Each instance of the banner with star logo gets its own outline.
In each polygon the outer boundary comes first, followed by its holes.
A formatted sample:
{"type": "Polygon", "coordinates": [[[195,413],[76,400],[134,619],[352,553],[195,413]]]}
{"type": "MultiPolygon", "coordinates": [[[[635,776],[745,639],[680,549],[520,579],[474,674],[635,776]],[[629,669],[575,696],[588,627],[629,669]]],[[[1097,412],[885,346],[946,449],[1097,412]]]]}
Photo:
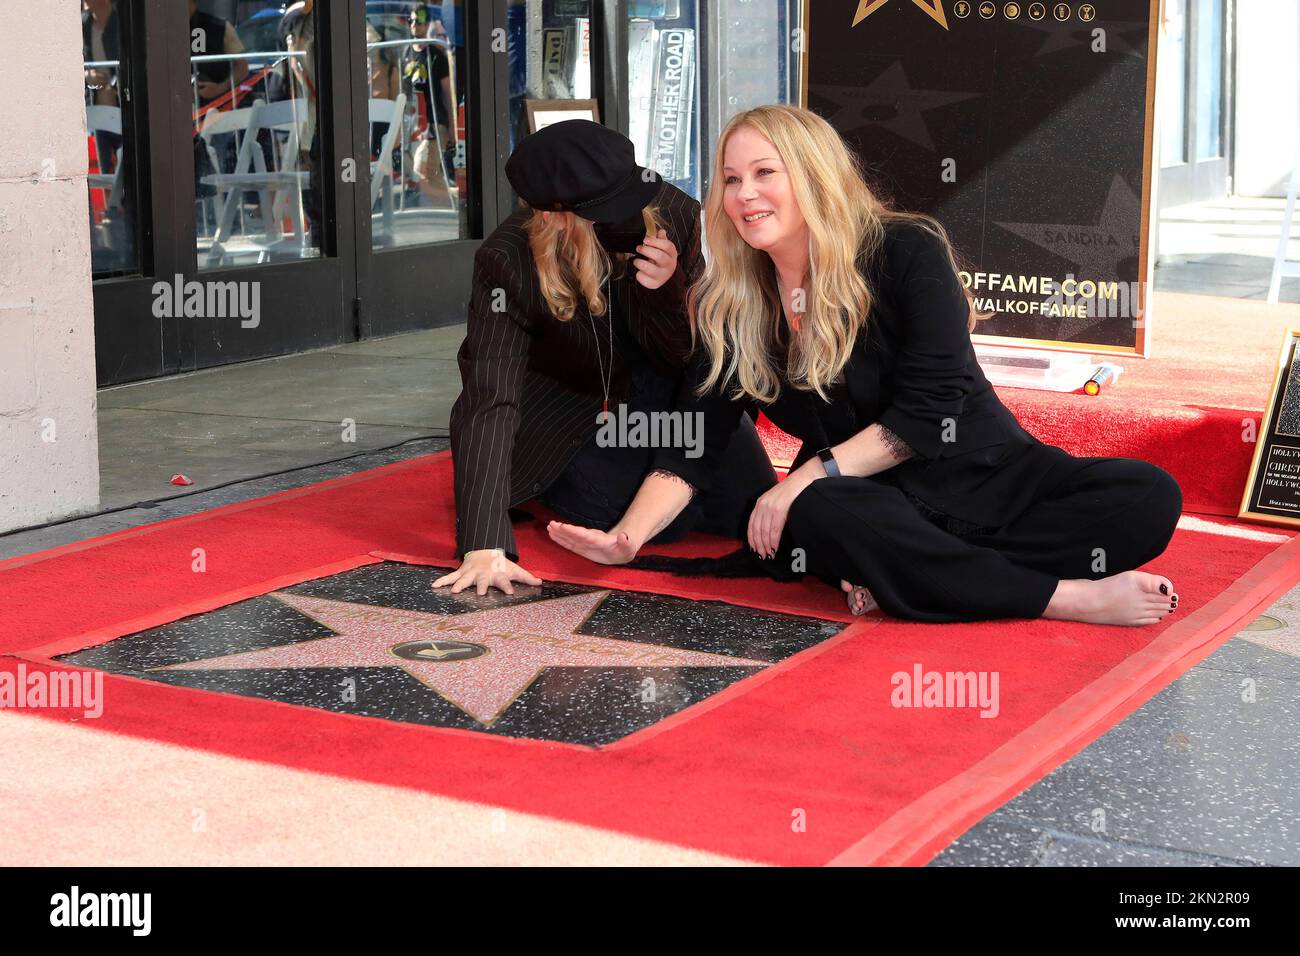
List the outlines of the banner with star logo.
{"type": "Polygon", "coordinates": [[[1148,344],[1154,78],[1158,0],[1056,0],[823,0],[804,4],[803,104],[831,122],[861,155],[873,187],[899,208],[929,213],[944,223],[963,262],[962,280],[988,318],[979,324],[976,341],[1145,356],[1148,344]]]}

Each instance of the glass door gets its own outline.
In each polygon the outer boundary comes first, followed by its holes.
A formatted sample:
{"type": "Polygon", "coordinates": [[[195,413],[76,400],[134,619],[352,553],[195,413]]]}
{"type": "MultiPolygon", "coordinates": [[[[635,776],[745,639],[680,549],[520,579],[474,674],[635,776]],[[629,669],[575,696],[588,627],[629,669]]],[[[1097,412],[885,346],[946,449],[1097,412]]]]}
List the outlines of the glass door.
{"type": "Polygon", "coordinates": [[[610,0],[295,0],[82,0],[83,77],[87,104],[88,220],[92,240],[100,385],[115,384],[463,321],[476,246],[515,206],[502,169],[521,130],[528,100],[593,99],[603,119],[614,89],[604,50],[610,0]]]}
{"type": "Polygon", "coordinates": [[[495,176],[481,169],[480,130],[493,130],[494,74],[489,53],[498,14],[493,5],[461,0],[430,4],[406,0],[350,0],[354,46],[352,59],[354,151],[364,158],[365,173],[354,192],[358,335],[366,338],[463,321],[473,254],[482,235],[482,184],[495,176]]]}
{"type": "Polygon", "coordinates": [[[707,5],[706,54],[702,76],[706,77],[702,89],[706,134],[702,143],[703,163],[701,185],[702,194],[709,188],[717,140],[724,126],[736,113],[766,104],[800,103],[799,70],[801,46],[800,41],[802,18],[800,0],[710,0],[707,5]]]}
{"type": "Polygon", "coordinates": [[[702,200],[708,190],[714,146],[723,126],[736,113],[762,104],[798,102],[796,30],[801,22],[798,0],[617,0],[618,20],[627,80],[621,88],[623,129],[635,145],[638,162],[654,169],[688,194],[702,200]]]}
{"type": "Polygon", "coordinates": [[[627,134],[635,146],[637,163],[652,169],[691,196],[700,197],[701,173],[700,130],[701,126],[700,7],[698,0],[626,0],[622,19],[626,57],[625,113],[627,134]]]}
{"type": "Polygon", "coordinates": [[[1158,202],[1161,208],[1224,197],[1229,193],[1231,171],[1229,161],[1231,128],[1229,108],[1232,101],[1230,60],[1232,11],[1230,0],[1165,0],[1160,26],[1157,65],[1157,105],[1160,128],[1159,143],[1160,173],[1158,202]]]}
{"type": "Polygon", "coordinates": [[[472,257],[486,215],[496,221],[497,104],[505,110],[506,60],[489,49],[497,39],[504,54],[505,0],[425,3],[397,0],[82,0],[81,32],[87,112],[88,222],[92,238],[99,380],[105,386],[463,320],[472,257]]]}
{"type": "Polygon", "coordinates": [[[347,154],[349,90],[338,67],[348,59],[346,4],[257,0],[83,0],[80,26],[87,109],[88,213],[92,244],[98,381],[105,386],[334,344],[353,337],[354,266],[350,251],[351,215],[332,172],[347,154]]]}

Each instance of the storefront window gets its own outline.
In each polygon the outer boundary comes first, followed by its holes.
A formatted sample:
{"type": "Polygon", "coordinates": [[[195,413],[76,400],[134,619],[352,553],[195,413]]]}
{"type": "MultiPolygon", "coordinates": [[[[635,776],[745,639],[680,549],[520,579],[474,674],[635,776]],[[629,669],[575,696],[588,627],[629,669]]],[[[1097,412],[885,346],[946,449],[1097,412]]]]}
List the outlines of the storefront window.
{"type": "Polygon", "coordinates": [[[658,171],[663,177],[692,196],[700,196],[699,96],[698,3],[694,0],[629,0],[627,87],[628,133],[635,147],[638,163],[658,171]]]}
{"type": "Polygon", "coordinates": [[[196,194],[196,247],[201,270],[320,257],[323,234],[318,49],[318,14],[315,0],[303,0],[291,4],[237,0],[188,0],[190,19],[191,86],[196,194]]]}
{"type": "Polygon", "coordinates": [[[712,0],[707,6],[709,14],[707,77],[704,93],[708,132],[703,144],[701,193],[707,191],[714,161],[713,150],[723,127],[737,113],[766,104],[799,103],[799,49],[794,32],[802,24],[800,0],[712,0]]]}
{"type": "Polygon", "coordinates": [[[135,163],[130,128],[130,32],[123,24],[131,11],[114,0],[85,0],[82,5],[82,36],[88,158],[88,182],[92,269],[94,278],[133,273],[139,271],[139,249],[137,215],[140,200],[132,174],[135,163]]]}
{"type": "Polygon", "coordinates": [[[466,136],[466,93],[468,73],[465,42],[466,0],[438,4],[411,2],[367,2],[367,64],[370,95],[372,245],[379,249],[469,238],[466,136]]]}
{"type": "Polygon", "coordinates": [[[1223,14],[1223,0],[1197,0],[1197,42],[1196,123],[1196,159],[1216,158],[1222,156],[1221,133],[1222,121],[1224,25],[1223,14]]]}
{"type": "Polygon", "coordinates": [[[511,150],[529,130],[526,105],[529,100],[584,100],[592,98],[592,0],[509,0],[507,26],[508,41],[511,150]]]}
{"type": "Polygon", "coordinates": [[[1183,164],[1186,160],[1186,81],[1187,59],[1185,0],[1166,0],[1159,39],[1159,54],[1157,62],[1157,101],[1160,114],[1160,164],[1165,167],[1183,164]]]}
{"type": "Polygon", "coordinates": [[[708,190],[713,148],[725,123],[737,113],[763,104],[798,102],[798,56],[793,31],[801,25],[799,0],[715,0],[702,6],[697,0],[628,0],[628,39],[627,94],[628,129],[640,163],[654,169],[684,191],[700,199],[708,190]],[[707,49],[701,49],[700,37],[707,37],[707,49]]]}

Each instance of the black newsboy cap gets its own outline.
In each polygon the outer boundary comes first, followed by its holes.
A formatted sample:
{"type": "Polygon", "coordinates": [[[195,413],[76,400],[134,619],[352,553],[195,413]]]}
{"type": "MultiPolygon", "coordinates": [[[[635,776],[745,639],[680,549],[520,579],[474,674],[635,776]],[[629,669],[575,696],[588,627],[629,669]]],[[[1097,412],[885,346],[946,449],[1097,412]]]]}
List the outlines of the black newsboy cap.
{"type": "Polygon", "coordinates": [[[569,211],[595,223],[616,223],[628,220],[653,201],[659,190],[661,179],[658,174],[636,164],[633,144],[627,137],[596,122],[576,118],[552,124],[522,139],[506,163],[506,175],[518,195],[536,210],[569,211]]]}

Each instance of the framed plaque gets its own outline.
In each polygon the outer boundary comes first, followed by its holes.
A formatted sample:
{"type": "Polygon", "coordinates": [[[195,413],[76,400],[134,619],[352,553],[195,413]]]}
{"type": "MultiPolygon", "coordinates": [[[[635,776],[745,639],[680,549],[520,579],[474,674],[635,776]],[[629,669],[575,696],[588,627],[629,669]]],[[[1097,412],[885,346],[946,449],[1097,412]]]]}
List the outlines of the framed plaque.
{"type": "Polygon", "coordinates": [[[583,119],[600,123],[598,103],[595,99],[578,100],[568,99],[543,100],[538,99],[526,99],[525,104],[527,129],[530,134],[554,123],[575,119],[583,119]]]}
{"type": "Polygon", "coordinates": [[[1300,329],[1292,329],[1287,332],[1281,348],[1273,386],[1257,438],[1251,467],[1238,517],[1289,525],[1300,526],[1300,347],[1300,329]]]}
{"type": "Polygon", "coordinates": [[[962,280],[989,319],[978,324],[976,342],[1099,353],[1148,354],[1151,211],[1155,73],[1159,0],[819,0],[804,3],[802,104],[826,118],[861,156],[870,184],[898,208],[932,214],[946,227],[963,262],[962,280]]]}

